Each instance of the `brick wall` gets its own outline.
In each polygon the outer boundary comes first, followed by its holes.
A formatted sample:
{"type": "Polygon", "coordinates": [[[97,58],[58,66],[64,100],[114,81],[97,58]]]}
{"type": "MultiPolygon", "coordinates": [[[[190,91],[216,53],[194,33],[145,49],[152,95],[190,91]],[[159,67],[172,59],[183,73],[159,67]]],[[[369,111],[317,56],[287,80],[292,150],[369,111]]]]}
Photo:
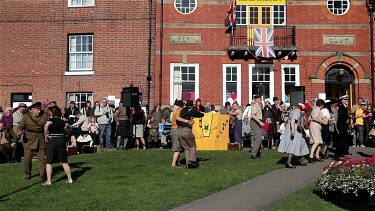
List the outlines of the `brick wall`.
{"type": "MultiPolygon", "coordinates": [[[[0,105],[10,101],[10,93],[19,92],[32,92],[33,101],[55,100],[61,105],[66,104],[66,92],[93,92],[95,101],[103,96],[114,95],[119,99],[122,88],[130,85],[139,86],[143,95],[143,99],[147,99],[148,44],[149,0],[129,0],[125,2],[120,0],[108,1],[95,1],[95,7],[68,8],[68,0],[48,0],[28,1],[10,0],[8,1],[0,1],[0,11],[1,15],[0,26],[0,40],[1,44],[0,59],[0,69],[4,76],[0,78],[1,89],[0,94],[0,105]],[[68,34],[90,33],[94,35],[94,42],[93,67],[94,75],[84,76],[64,76],[64,72],[68,70],[68,34]]],[[[154,52],[152,54],[151,75],[154,76],[154,52]]],[[[152,22],[152,37],[155,38],[155,20],[152,22]]],[[[152,81],[151,86],[151,99],[153,102],[154,85],[152,81]]],[[[155,51],[155,42],[152,43],[153,52],[155,51]]],[[[155,9],[153,13],[155,18],[155,9]]]]}
{"type": "MultiPolygon", "coordinates": [[[[320,81],[312,81],[310,77],[314,76],[321,67],[322,62],[339,51],[354,58],[342,61],[349,69],[353,69],[353,73],[356,79],[354,86],[353,98],[360,96],[371,99],[370,72],[370,42],[367,10],[364,1],[356,0],[351,1],[350,10],[345,15],[335,16],[328,11],[326,1],[302,1],[292,0],[287,2],[287,25],[296,27],[296,34],[298,50],[298,58],[293,61],[274,61],[274,95],[282,98],[281,69],[281,64],[299,64],[300,72],[300,84],[306,88],[306,100],[312,99],[325,92],[324,73],[318,73],[320,81]],[[355,46],[323,46],[323,35],[355,35],[355,46]]],[[[177,12],[172,1],[164,0],[163,79],[162,104],[168,104],[170,100],[170,63],[199,63],[200,67],[199,82],[200,86],[199,95],[203,101],[207,100],[216,105],[222,105],[223,85],[222,64],[241,64],[242,70],[242,106],[249,102],[249,64],[262,63],[254,59],[247,61],[239,60],[231,61],[226,53],[229,43],[229,35],[223,33],[226,29],[223,24],[225,16],[231,1],[198,1],[198,6],[192,14],[184,15],[177,12]],[[198,34],[202,37],[200,44],[171,44],[168,37],[172,34],[198,34]]],[[[157,53],[155,73],[160,74],[158,50],[157,53]]],[[[157,7],[157,22],[160,23],[160,3],[157,7]]],[[[159,91],[154,94],[159,99],[159,91]]],[[[340,64],[336,57],[335,63],[340,64]]],[[[155,30],[160,30],[159,24],[155,30]]],[[[158,43],[155,49],[159,49],[158,43]]],[[[159,43],[158,36],[156,42],[159,43]]]]}

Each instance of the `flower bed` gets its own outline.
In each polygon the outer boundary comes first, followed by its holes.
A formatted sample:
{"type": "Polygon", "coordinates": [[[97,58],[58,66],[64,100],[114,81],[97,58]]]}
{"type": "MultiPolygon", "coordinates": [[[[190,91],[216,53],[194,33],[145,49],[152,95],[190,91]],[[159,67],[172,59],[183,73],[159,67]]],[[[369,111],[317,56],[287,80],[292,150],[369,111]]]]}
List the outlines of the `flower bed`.
{"type": "Polygon", "coordinates": [[[375,194],[375,154],[368,158],[363,158],[352,161],[351,162],[350,157],[346,157],[346,158],[337,162],[333,162],[329,165],[323,168],[324,172],[316,181],[316,190],[324,194],[334,191],[339,191],[345,193],[352,193],[357,196],[359,192],[367,192],[371,196],[375,194]]]}
{"type": "Polygon", "coordinates": [[[331,198],[341,198],[341,200],[348,200],[352,202],[355,202],[359,200],[363,203],[365,199],[367,203],[373,200],[375,195],[375,154],[368,158],[363,158],[351,161],[350,157],[346,157],[346,158],[337,162],[333,162],[329,165],[323,168],[324,172],[316,181],[316,191],[331,198]]]}

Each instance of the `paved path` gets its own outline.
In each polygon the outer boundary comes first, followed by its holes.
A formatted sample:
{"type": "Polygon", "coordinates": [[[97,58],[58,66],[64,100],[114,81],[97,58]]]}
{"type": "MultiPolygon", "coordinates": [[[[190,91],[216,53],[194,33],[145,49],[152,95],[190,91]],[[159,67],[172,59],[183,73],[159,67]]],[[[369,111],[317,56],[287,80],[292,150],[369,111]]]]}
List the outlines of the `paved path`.
{"type": "MultiPolygon", "coordinates": [[[[269,206],[275,202],[298,190],[303,188],[314,182],[314,181],[322,172],[322,168],[326,165],[333,161],[331,160],[327,160],[321,163],[309,164],[306,166],[299,166],[295,169],[280,169],[255,178],[240,184],[217,193],[210,195],[206,197],[175,208],[173,210],[223,210],[261,210],[269,206]]],[[[375,148],[352,148],[349,150],[353,153],[352,157],[357,158],[361,157],[362,153],[369,154],[375,153],[375,148]]]]}

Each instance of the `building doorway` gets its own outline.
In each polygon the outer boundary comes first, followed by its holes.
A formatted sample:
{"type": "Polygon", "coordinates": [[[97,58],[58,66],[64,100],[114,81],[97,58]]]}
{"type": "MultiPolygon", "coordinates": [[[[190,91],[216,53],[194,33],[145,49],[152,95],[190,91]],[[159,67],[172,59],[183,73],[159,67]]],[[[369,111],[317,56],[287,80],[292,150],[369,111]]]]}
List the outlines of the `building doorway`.
{"type": "Polygon", "coordinates": [[[355,88],[354,83],[354,76],[352,72],[346,66],[338,65],[334,66],[328,70],[325,76],[325,87],[326,99],[335,100],[339,100],[340,97],[344,95],[348,95],[350,99],[350,106],[352,103],[352,99],[356,99],[354,97],[355,90],[353,89],[355,88]]]}

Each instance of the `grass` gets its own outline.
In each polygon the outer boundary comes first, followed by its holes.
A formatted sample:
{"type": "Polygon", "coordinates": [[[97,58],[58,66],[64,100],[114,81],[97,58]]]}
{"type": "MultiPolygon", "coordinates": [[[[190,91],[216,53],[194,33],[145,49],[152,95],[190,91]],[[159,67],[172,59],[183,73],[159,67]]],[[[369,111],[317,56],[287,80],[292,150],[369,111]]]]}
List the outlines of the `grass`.
{"type": "Polygon", "coordinates": [[[60,164],[54,164],[54,173],[51,186],[43,186],[39,180],[37,163],[33,161],[33,178],[29,181],[23,180],[23,163],[1,165],[0,177],[3,182],[0,188],[0,210],[164,210],[175,207],[219,191],[255,177],[277,169],[283,168],[283,164],[277,164],[283,155],[275,151],[265,151],[261,159],[253,160],[248,157],[249,153],[245,150],[241,151],[198,151],[197,155],[200,160],[200,169],[172,169],[170,165],[172,152],[168,150],[134,150],[124,151],[120,150],[103,153],[81,155],[69,157],[73,177],[76,181],[72,184],[66,184],[66,177],[60,164]]]}
{"type": "Polygon", "coordinates": [[[316,210],[323,211],[327,210],[328,211],[340,211],[345,210],[331,203],[324,200],[314,193],[315,186],[313,184],[292,194],[277,202],[266,209],[266,211],[273,211],[278,210],[282,211],[287,210],[316,210]]]}

